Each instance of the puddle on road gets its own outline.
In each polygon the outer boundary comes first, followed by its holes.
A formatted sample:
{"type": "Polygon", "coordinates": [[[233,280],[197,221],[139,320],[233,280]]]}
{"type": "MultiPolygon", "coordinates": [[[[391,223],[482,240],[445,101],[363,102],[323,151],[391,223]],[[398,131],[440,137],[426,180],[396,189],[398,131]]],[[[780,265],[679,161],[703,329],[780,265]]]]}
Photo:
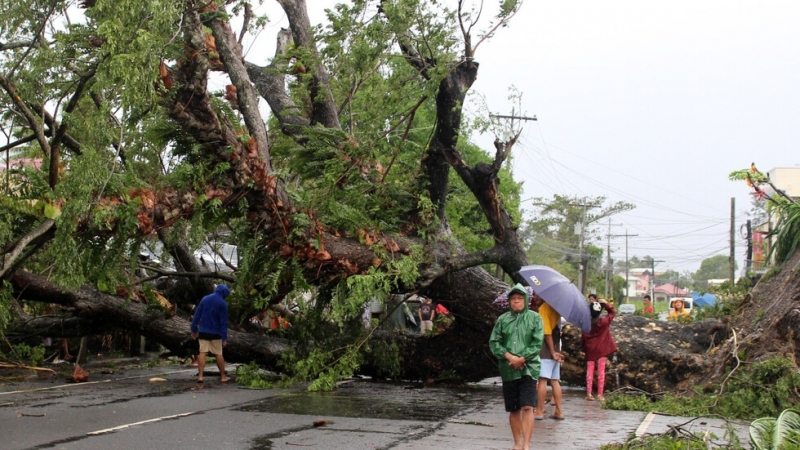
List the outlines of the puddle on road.
{"type": "Polygon", "coordinates": [[[466,409],[484,405],[487,401],[498,401],[499,391],[480,387],[453,387],[449,388],[431,387],[418,388],[413,385],[371,381],[357,381],[340,386],[335,392],[319,393],[302,392],[276,396],[236,409],[247,412],[264,412],[305,415],[387,419],[396,420],[441,421],[466,409]]]}
{"type": "MultiPolygon", "coordinates": [[[[423,387],[416,385],[388,382],[363,380],[342,385],[334,392],[320,393],[302,392],[276,396],[236,409],[247,412],[261,412],[333,417],[367,418],[376,419],[422,421],[429,423],[442,421],[467,410],[484,406],[489,402],[496,402],[502,398],[502,391],[483,386],[423,387]]],[[[284,430],[271,434],[258,437],[252,440],[250,450],[272,450],[274,439],[313,428],[313,425],[306,425],[290,430],[284,430]]]]}

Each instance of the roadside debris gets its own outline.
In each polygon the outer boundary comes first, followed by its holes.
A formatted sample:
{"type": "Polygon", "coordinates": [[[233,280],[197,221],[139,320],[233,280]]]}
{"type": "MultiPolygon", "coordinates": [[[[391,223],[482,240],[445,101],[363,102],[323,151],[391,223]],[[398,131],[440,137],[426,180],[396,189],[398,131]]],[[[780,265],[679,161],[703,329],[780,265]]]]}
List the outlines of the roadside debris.
{"type": "Polygon", "coordinates": [[[73,371],[72,377],[68,378],[67,381],[77,383],[87,382],[89,378],[89,372],[80,367],[78,364],[75,364],[73,371]]]}

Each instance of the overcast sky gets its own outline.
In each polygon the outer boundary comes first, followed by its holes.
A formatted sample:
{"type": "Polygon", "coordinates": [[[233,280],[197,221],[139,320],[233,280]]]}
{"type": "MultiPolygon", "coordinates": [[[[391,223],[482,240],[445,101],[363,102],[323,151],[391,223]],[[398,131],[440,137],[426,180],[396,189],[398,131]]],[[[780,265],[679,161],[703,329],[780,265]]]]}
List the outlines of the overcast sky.
{"type": "MultiPolygon", "coordinates": [[[[778,167],[794,167],[800,160],[796,153],[800,136],[797,125],[800,115],[800,32],[800,1],[683,1],[661,2],[623,1],[527,1],[509,29],[501,32],[478,56],[483,65],[474,89],[485,93],[498,112],[504,108],[504,86],[512,84],[523,92],[525,112],[536,115],[540,121],[528,127],[516,152],[515,175],[525,178],[525,198],[566,194],[582,196],[607,196],[610,202],[622,200],[637,204],[636,210],[612,217],[612,234],[638,234],[628,240],[628,254],[665,260],[656,267],[696,271],[702,259],[729,252],[730,198],[736,197],[737,231],[751,205],[746,185],[727,181],[729,172],[747,167],[752,160],[763,171],[778,167]]],[[[625,238],[612,239],[612,257],[625,259],[625,238]]],[[[737,234],[736,256],[740,267],[744,264],[745,240],[737,234]]]]}
{"type": "MultiPolygon", "coordinates": [[[[800,165],[800,156],[795,156],[800,138],[800,37],[800,1],[677,0],[668,2],[571,0],[547,1],[526,0],[511,24],[479,48],[476,58],[482,65],[473,91],[484,95],[493,113],[509,113],[508,88],[513,85],[523,94],[523,112],[539,119],[526,126],[514,153],[514,177],[524,181],[524,209],[534,212],[533,197],[551,198],[554,193],[577,196],[606,196],[609,202],[626,201],[638,205],[635,210],[612,217],[612,234],[629,234],[627,254],[658,259],[657,270],[696,271],[704,258],[729,253],[730,199],[736,197],[736,256],[739,268],[743,267],[746,240],[740,230],[752,205],[745,183],[728,181],[728,174],[755,162],[760,170],[800,165]]],[[[322,21],[324,8],[339,2],[328,0],[308,0],[312,22],[322,21]]],[[[281,23],[282,12],[269,2],[269,42],[281,23]]],[[[611,239],[612,258],[625,259],[625,237],[611,239]]],[[[478,136],[477,141],[490,151],[493,136],[478,136]]],[[[606,220],[598,245],[606,248],[606,220]]]]}

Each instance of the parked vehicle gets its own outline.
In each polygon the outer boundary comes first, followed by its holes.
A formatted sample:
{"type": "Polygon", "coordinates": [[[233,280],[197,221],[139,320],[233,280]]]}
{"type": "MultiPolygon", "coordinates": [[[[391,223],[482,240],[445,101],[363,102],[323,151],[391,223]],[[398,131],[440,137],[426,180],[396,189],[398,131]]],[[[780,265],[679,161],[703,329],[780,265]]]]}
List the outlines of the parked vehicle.
{"type": "Polygon", "coordinates": [[[620,304],[618,310],[619,314],[626,315],[630,315],[635,313],[636,309],[635,305],[633,304],[620,304]]]}

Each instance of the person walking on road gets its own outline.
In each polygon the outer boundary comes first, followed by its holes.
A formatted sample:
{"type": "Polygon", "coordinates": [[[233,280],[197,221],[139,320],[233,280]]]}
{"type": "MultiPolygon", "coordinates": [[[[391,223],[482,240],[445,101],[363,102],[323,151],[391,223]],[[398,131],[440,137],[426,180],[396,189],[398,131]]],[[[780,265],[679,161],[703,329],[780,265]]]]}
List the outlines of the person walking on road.
{"type": "Polygon", "coordinates": [[[220,284],[215,287],[215,292],[202,298],[196,309],[191,325],[191,338],[199,340],[199,353],[197,358],[198,370],[197,383],[203,383],[203,376],[207,353],[211,352],[216,357],[216,364],[220,372],[220,382],[225,383],[230,380],[225,371],[225,363],[222,350],[227,344],[228,318],[228,306],[224,299],[230,294],[230,290],[225,284],[220,284]]]}
{"type": "Polygon", "coordinates": [[[560,384],[560,365],[565,359],[561,352],[560,325],[561,316],[539,296],[535,294],[533,301],[534,310],[538,312],[542,319],[544,328],[544,343],[540,352],[541,366],[541,371],[538,381],[538,396],[540,400],[537,406],[534,420],[543,420],[546,407],[544,400],[546,397],[548,381],[552,391],[552,401],[555,406],[555,410],[549,418],[557,420],[564,420],[562,408],[562,390],[560,384]]]}
{"type": "Polygon", "coordinates": [[[604,402],[605,368],[607,356],[617,351],[617,347],[610,332],[610,326],[615,316],[615,311],[612,305],[603,298],[591,304],[590,309],[592,320],[592,327],[589,333],[582,333],[582,349],[586,356],[587,369],[586,378],[587,400],[594,400],[592,393],[595,368],[597,369],[597,399],[604,402]],[[604,317],[600,317],[604,308],[609,313],[604,317]]]}
{"type": "Polygon", "coordinates": [[[500,373],[503,384],[504,407],[509,414],[509,421],[514,441],[513,450],[530,450],[530,443],[534,427],[534,409],[537,399],[536,381],[540,372],[540,360],[539,355],[542,346],[544,329],[542,319],[539,314],[528,309],[528,293],[521,284],[515,284],[508,296],[510,310],[498,317],[491,334],[489,343],[490,351],[498,360],[500,373]]]}

